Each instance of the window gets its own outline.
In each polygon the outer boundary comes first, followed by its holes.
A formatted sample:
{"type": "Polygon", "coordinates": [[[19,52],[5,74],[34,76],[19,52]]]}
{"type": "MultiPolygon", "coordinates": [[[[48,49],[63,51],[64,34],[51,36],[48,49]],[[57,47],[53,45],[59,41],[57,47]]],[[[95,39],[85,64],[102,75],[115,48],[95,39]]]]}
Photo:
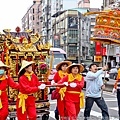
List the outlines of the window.
{"type": "Polygon", "coordinates": [[[33,16],[33,20],[35,20],[34,15],[33,16]]]}
{"type": "Polygon", "coordinates": [[[33,9],[33,14],[34,12],[34,7],[33,9]]]}
{"type": "Polygon", "coordinates": [[[68,49],[69,55],[69,57],[76,57],[77,55],[77,47],[75,46],[69,46],[69,51],[68,49]]]}
{"type": "Polygon", "coordinates": [[[88,54],[89,50],[88,52],[88,47],[86,47],[86,52],[87,56],[88,54]]]}
{"type": "Polygon", "coordinates": [[[82,51],[85,52],[85,48],[86,47],[82,46],[82,51]]]}
{"type": "Polygon", "coordinates": [[[35,33],[35,29],[33,29],[33,33],[35,33]]]}

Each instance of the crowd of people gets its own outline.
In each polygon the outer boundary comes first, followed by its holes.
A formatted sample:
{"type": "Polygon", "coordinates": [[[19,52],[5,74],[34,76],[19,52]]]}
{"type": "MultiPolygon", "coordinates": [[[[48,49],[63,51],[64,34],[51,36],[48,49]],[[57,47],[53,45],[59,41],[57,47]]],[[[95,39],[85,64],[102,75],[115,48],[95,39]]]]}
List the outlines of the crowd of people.
{"type": "MultiPolygon", "coordinates": [[[[55,116],[56,120],[77,120],[77,118],[81,108],[85,107],[84,114],[84,120],[86,120],[90,119],[90,114],[92,107],[94,103],[95,102],[101,110],[102,112],[102,120],[108,120],[110,119],[107,106],[102,95],[102,90],[106,88],[105,87],[104,83],[100,75],[104,71],[108,69],[106,65],[100,70],[97,69],[97,65],[93,63],[89,67],[89,71],[86,76],[85,79],[81,74],[84,69],[83,65],[81,64],[73,64],[69,61],[61,61],[56,67],[57,72],[56,73],[54,77],[54,82],[51,84],[59,86],[52,92],[52,96],[58,96],[52,99],[57,99],[57,103],[55,112],[55,116]],[[86,82],[86,94],[85,97],[83,91],[84,84],[84,78],[86,82]],[[84,98],[85,100],[85,105],[84,102],[84,98]]],[[[8,70],[10,67],[6,65],[1,61],[0,62],[0,120],[6,120],[7,117],[9,113],[8,112],[8,98],[6,89],[9,86],[13,88],[18,90],[19,92],[16,103],[17,115],[18,120],[27,120],[27,118],[30,120],[36,120],[37,118],[35,103],[35,98],[32,94],[42,89],[45,89],[46,85],[39,81],[37,77],[34,73],[32,67],[33,61],[29,61],[23,60],[22,63],[21,67],[19,71],[19,78],[18,76],[19,81],[18,83],[14,82],[14,81],[11,77],[6,74],[8,70]]],[[[117,93],[118,104],[119,112],[119,118],[120,116],[120,71],[119,69],[117,79],[115,85],[113,89],[113,93],[117,93]]]]}

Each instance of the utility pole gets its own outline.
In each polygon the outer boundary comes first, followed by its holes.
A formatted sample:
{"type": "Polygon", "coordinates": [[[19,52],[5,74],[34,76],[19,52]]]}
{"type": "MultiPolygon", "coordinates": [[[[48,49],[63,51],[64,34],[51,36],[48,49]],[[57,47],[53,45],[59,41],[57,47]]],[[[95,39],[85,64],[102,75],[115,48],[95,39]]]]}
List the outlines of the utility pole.
{"type": "Polygon", "coordinates": [[[81,19],[80,21],[81,17],[81,13],[79,11],[77,16],[78,18],[78,63],[81,63],[81,19]]]}

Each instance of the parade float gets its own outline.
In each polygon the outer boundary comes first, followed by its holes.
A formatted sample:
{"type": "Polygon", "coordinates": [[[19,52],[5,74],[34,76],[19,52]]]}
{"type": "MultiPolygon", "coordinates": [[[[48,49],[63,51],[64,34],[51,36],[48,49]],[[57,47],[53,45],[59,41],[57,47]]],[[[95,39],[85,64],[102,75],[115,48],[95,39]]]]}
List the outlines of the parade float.
{"type": "MultiPolygon", "coordinates": [[[[36,33],[37,34],[32,34],[32,31],[28,30],[25,32],[21,32],[19,27],[17,27],[16,30],[16,32],[11,32],[11,30],[9,29],[5,29],[3,30],[4,34],[0,34],[0,58],[5,64],[10,66],[11,68],[8,72],[9,75],[13,78],[15,82],[18,82],[18,72],[21,65],[21,61],[24,60],[33,61],[36,63],[33,65],[33,69],[36,75],[38,76],[40,82],[41,81],[45,83],[45,84],[49,84],[48,79],[50,68],[52,63],[52,61],[48,67],[48,64],[46,62],[46,57],[47,59],[51,56],[49,56],[50,47],[49,43],[47,43],[43,45],[41,38],[41,36],[36,33]]],[[[41,90],[38,92],[34,94],[34,95],[36,99],[36,108],[38,116],[38,117],[42,116],[42,120],[46,120],[49,119],[49,110],[50,104],[48,98],[48,87],[46,87],[45,90],[41,90]]],[[[10,87],[8,88],[9,104],[9,115],[10,119],[15,119],[16,115],[16,98],[18,94],[18,91],[10,87]]]]}

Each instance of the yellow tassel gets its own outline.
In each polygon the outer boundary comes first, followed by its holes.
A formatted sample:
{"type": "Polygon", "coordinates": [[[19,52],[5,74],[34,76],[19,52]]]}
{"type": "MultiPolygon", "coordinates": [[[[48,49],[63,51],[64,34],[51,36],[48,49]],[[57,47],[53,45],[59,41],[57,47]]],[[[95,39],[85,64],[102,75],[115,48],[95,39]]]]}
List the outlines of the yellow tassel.
{"type": "MultiPolygon", "coordinates": [[[[1,97],[0,100],[0,110],[3,106],[2,105],[1,97]]],[[[0,89],[0,97],[2,93],[2,92],[0,89]]]]}

